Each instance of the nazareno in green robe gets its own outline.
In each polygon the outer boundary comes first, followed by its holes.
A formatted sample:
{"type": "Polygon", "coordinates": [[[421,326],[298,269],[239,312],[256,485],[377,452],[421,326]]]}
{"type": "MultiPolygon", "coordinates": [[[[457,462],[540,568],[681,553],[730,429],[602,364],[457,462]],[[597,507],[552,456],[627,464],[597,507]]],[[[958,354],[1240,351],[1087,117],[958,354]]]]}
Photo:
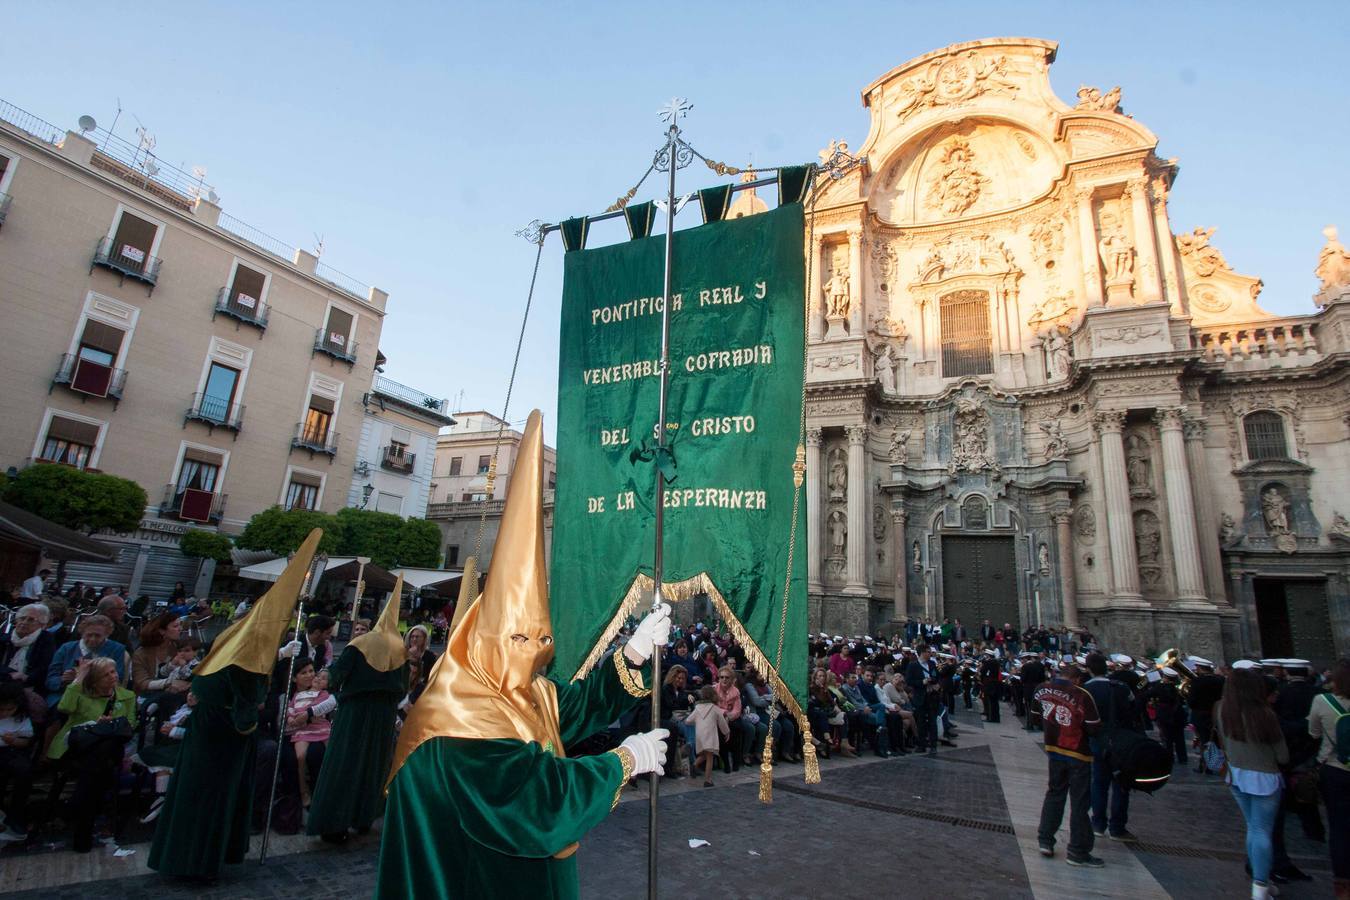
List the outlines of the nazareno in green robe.
{"type": "Polygon", "coordinates": [[[338,705],[307,823],[307,835],[345,834],[349,828],[364,831],[382,814],[384,806],[384,787],[391,765],[396,736],[397,705],[407,692],[409,672],[408,663],[384,673],[370,666],[359,649],[348,646],[329,670],[329,688],[337,697],[338,705]]]}
{"type": "MultiPolygon", "coordinates": [[[[437,737],[420,744],[409,756],[391,784],[385,813],[376,895],[381,900],[412,898],[516,898],[532,900],[562,900],[579,896],[575,854],[556,860],[552,855],[579,841],[612,810],[624,785],[622,761],[614,752],[578,758],[558,757],[535,742],[437,737]]],[[[625,691],[614,665],[607,660],[582,681],[557,685],[560,734],[566,745],[595,734],[642,700],[625,691]]]]}
{"type": "Polygon", "coordinates": [[[233,665],[221,670],[192,679],[191,690],[198,700],[187,722],[186,732],[158,822],[148,861],[149,867],[167,875],[206,878],[218,877],[223,863],[240,864],[248,853],[250,822],[255,779],[258,711],[266,696],[269,677],[252,673],[233,665]]]}

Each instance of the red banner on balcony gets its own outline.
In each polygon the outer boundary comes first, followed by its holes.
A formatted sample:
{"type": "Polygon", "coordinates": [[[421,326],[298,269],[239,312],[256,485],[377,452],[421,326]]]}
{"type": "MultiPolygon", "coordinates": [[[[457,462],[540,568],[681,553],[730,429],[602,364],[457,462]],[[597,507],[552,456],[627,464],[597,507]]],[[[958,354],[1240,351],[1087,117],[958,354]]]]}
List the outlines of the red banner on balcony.
{"type": "Polygon", "coordinates": [[[76,363],[71,382],[72,389],[84,393],[100,397],[106,397],[110,388],[113,371],[110,367],[83,358],[79,358],[76,363]]]}
{"type": "Polygon", "coordinates": [[[179,516],[181,520],[203,523],[209,522],[215,497],[215,493],[198,489],[188,488],[183,491],[179,512],[179,516]]]}

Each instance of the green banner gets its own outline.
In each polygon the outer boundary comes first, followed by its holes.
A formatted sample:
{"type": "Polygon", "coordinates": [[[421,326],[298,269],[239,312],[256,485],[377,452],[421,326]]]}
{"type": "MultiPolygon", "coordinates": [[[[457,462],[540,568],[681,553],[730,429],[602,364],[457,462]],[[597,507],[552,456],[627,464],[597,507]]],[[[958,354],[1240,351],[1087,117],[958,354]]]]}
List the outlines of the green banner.
{"type": "Polygon", "coordinates": [[[558,430],[558,468],[550,590],[558,677],[576,678],[592,667],[629,614],[642,614],[651,599],[657,466],[671,479],[664,491],[664,581],[673,604],[706,594],[747,652],[749,662],[769,674],[782,653],[778,674],[796,702],[779,693],[798,716],[806,704],[806,514],[804,494],[794,480],[801,426],[804,339],[803,206],[796,202],[773,211],[676,232],[674,243],[666,454],[658,451],[654,435],[658,414],[664,235],[566,255],[562,306],[558,430]],[[784,610],[790,544],[794,544],[791,585],[784,610]]]}

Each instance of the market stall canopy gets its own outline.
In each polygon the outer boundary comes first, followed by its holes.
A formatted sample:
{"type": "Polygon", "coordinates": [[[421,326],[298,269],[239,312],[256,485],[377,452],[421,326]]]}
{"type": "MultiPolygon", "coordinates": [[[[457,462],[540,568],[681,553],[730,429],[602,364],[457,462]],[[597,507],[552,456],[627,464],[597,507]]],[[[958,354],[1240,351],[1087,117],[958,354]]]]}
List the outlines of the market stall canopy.
{"type": "MultiPolygon", "coordinates": [[[[428,588],[445,597],[453,598],[458,596],[463,573],[463,569],[436,569],[405,567],[391,570],[394,575],[403,575],[406,586],[418,591],[428,588]]],[[[486,577],[487,572],[481,572],[479,576],[481,584],[486,577]]]]}
{"type": "MultiPolygon", "coordinates": [[[[287,560],[284,556],[241,568],[238,574],[243,578],[271,582],[275,582],[286,566],[287,560]]],[[[322,579],[337,579],[344,582],[356,581],[359,565],[355,557],[329,556],[322,579]]],[[[390,572],[370,562],[365,566],[364,577],[367,589],[379,591],[389,591],[393,589],[396,579],[390,572]]]]}
{"type": "Polygon", "coordinates": [[[46,558],[60,561],[107,562],[115,561],[116,551],[108,545],[78,532],[52,522],[35,514],[0,501],[0,536],[18,544],[38,549],[46,558]]]}

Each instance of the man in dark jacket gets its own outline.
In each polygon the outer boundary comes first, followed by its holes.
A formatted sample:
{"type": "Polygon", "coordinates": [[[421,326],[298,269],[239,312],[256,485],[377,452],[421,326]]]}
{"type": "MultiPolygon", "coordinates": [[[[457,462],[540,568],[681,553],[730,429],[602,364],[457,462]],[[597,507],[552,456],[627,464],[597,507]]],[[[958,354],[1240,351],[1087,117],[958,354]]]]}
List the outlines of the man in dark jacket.
{"type": "Polygon", "coordinates": [[[45,692],[45,683],[49,666],[57,645],[56,635],[44,630],[51,612],[44,604],[33,603],[21,607],[15,614],[13,631],[0,647],[0,678],[22,683],[25,688],[40,696],[45,692]]]}
{"type": "Polygon", "coordinates": [[[1191,721],[1202,750],[1196,772],[1203,774],[1219,774],[1209,772],[1205,764],[1203,746],[1211,740],[1213,726],[1213,714],[1216,706],[1222,698],[1225,681],[1223,677],[1215,673],[1213,663],[1205,658],[1193,657],[1188,661],[1195,674],[1189,694],[1191,721]]]}
{"type": "Polygon", "coordinates": [[[1043,654],[1035,654],[1027,657],[1022,666],[1021,674],[1023,691],[1026,699],[1026,711],[1025,728],[1029,731],[1041,729],[1041,713],[1039,707],[1032,700],[1036,690],[1046,681],[1046,670],[1043,660],[1043,654]]]}
{"type": "Polygon", "coordinates": [[[983,716],[985,721],[993,723],[1000,722],[1000,694],[1002,672],[998,660],[991,650],[986,652],[979,666],[979,674],[982,692],[983,716]]]}
{"type": "Polygon", "coordinates": [[[986,619],[980,629],[980,636],[982,641],[988,646],[993,644],[997,629],[991,624],[990,620],[986,619]]]}
{"type": "Polygon", "coordinates": [[[1092,739],[1091,825],[1095,834],[1121,840],[1135,840],[1134,835],[1127,829],[1129,800],[1128,791],[1115,780],[1108,757],[1111,734],[1121,730],[1142,731],[1136,712],[1137,707],[1133,692],[1124,681],[1107,677],[1106,659],[1102,654],[1094,651],[1086,656],[1086,666],[1091,677],[1083,687],[1092,695],[1103,722],[1102,731],[1092,739]]]}
{"type": "Polygon", "coordinates": [[[917,752],[921,752],[926,748],[929,756],[936,756],[937,734],[936,717],[939,711],[940,691],[937,666],[932,662],[932,650],[926,645],[914,660],[906,667],[905,680],[912,692],[917,734],[917,752]]]}

